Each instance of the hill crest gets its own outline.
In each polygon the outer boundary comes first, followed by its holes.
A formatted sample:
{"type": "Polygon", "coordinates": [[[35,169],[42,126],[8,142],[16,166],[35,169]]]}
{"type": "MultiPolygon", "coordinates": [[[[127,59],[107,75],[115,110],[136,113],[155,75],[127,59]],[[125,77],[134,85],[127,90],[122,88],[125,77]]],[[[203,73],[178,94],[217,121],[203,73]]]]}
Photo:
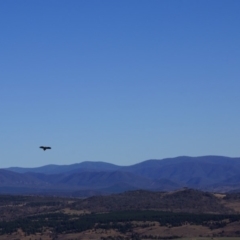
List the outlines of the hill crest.
{"type": "Polygon", "coordinates": [[[142,189],[156,191],[170,191],[185,187],[203,190],[224,192],[229,191],[238,191],[240,183],[240,158],[233,158],[218,156],[213,156],[191,157],[182,156],[180,157],[158,160],[154,159],[148,160],[129,166],[118,166],[110,163],[100,162],[85,162],[68,165],[49,165],[36,168],[14,168],[2,169],[0,172],[0,193],[5,191],[1,188],[11,187],[18,188],[20,192],[22,187],[28,188],[30,192],[39,190],[40,192],[44,189],[53,193],[57,191],[65,194],[70,192],[75,195],[77,194],[81,195],[81,191],[97,192],[99,194],[109,194],[115,192],[119,192],[136,189],[142,189]],[[13,179],[19,179],[17,182],[13,179]]]}

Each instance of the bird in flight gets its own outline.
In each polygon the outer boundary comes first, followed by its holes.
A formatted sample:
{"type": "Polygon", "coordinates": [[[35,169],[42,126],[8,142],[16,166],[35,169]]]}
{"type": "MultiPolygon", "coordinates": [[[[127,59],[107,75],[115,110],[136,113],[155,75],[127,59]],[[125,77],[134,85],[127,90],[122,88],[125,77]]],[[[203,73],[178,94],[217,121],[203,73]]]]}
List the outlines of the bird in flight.
{"type": "Polygon", "coordinates": [[[38,147],[44,150],[44,151],[48,149],[51,149],[51,147],[43,146],[38,147]]]}

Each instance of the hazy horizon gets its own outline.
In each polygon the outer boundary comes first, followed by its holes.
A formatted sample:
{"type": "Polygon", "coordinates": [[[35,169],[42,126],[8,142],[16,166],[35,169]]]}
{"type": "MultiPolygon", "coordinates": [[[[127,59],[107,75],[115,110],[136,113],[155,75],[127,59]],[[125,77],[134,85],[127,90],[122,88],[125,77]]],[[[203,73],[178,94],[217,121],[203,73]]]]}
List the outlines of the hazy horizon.
{"type": "Polygon", "coordinates": [[[240,157],[218,156],[220,155],[205,155],[203,156],[181,156],[169,157],[158,159],[157,158],[153,159],[147,159],[139,161],[134,163],[128,164],[122,165],[124,164],[118,164],[110,162],[104,161],[90,161],[92,160],[78,162],[63,164],[53,163],[55,164],[50,163],[42,165],[32,167],[27,165],[25,166],[11,166],[3,168],[0,168],[0,169],[17,168],[37,168],[47,166],[60,166],[80,164],[85,162],[98,163],[104,163],[111,164],[122,167],[127,166],[131,166],[136,165],[140,163],[153,160],[160,161],[164,160],[180,158],[185,157],[195,159],[193,158],[210,157],[216,157],[234,159],[239,159],[240,161],[240,157]]]}
{"type": "Polygon", "coordinates": [[[189,0],[149,1],[145,0],[117,1],[104,0],[40,1],[0,1],[1,38],[0,75],[0,168],[13,167],[36,167],[50,164],[65,165],[86,161],[102,161],[120,165],[131,165],[149,159],[161,159],[179,156],[196,156],[213,155],[233,157],[240,156],[239,144],[240,140],[240,114],[238,110],[240,82],[240,50],[239,46],[240,38],[239,26],[240,22],[240,1],[232,0],[193,1],[189,0]],[[42,145],[51,146],[51,150],[44,151],[38,148],[42,145]]]}

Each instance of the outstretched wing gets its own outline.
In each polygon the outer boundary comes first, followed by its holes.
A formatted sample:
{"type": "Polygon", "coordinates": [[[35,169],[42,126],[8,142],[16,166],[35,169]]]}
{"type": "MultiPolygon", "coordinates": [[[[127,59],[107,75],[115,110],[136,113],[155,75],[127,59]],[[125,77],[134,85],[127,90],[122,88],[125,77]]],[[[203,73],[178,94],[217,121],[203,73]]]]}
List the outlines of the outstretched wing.
{"type": "Polygon", "coordinates": [[[38,147],[44,150],[44,151],[48,149],[51,149],[51,147],[42,146],[38,147]]]}

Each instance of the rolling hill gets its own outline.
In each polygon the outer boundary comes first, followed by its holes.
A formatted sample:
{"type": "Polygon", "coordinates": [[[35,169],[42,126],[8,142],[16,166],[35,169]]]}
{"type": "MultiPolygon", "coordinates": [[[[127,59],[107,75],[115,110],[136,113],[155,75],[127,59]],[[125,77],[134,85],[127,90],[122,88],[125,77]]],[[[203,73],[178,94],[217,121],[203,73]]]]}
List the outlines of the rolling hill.
{"type": "Polygon", "coordinates": [[[181,157],[171,158],[160,160],[149,160],[130,166],[118,166],[113,164],[102,162],[85,162],[68,165],[50,165],[34,168],[25,168],[13,167],[0,170],[0,192],[8,191],[13,192],[21,192],[21,189],[28,189],[28,193],[35,192],[62,193],[63,195],[67,193],[82,196],[83,191],[88,193],[97,194],[119,193],[128,190],[141,189],[157,191],[169,191],[187,187],[197,189],[222,192],[233,191],[239,189],[240,181],[240,158],[233,158],[218,156],[186,157],[181,157]]]}

